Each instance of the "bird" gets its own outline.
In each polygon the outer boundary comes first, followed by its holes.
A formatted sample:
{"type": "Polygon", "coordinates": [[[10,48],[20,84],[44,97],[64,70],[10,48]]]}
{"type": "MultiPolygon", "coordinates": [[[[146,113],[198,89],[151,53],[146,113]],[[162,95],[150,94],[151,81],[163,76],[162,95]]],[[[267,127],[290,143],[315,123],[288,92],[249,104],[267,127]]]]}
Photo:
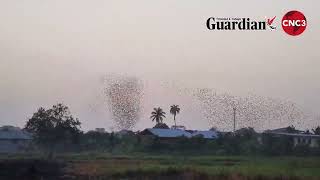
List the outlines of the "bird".
{"type": "Polygon", "coordinates": [[[272,26],[272,24],[274,20],[276,17],[275,15],[272,19],[269,19],[268,17],[267,22],[268,26],[272,29],[276,29],[276,27],[274,26],[272,26]]]}
{"type": "Polygon", "coordinates": [[[276,17],[275,15],[272,19],[269,19],[268,17],[267,21],[268,25],[271,25],[276,17]]]}

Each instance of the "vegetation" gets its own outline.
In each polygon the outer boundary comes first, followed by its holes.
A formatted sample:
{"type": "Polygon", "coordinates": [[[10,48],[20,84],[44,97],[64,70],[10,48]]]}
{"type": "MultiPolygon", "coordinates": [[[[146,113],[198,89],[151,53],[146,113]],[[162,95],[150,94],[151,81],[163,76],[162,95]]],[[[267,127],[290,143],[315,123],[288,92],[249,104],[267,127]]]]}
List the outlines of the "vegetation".
{"type": "Polygon", "coordinates": [[[164,123],[158,123],[152,128],[165,129],[169,129],[169,126],[164,123]]]}
{"type": "Polygon", "coordinates": [[[131,155],[111,155],[108,153],[86,153],[76,154],[62,154],[56,156],[56,161],[45,161],[37,157],[30,158],[25,160],[18,159],[14,157],[5,161],[1,160],[0,155],[0,166],[5,171],[0,171],[0,177],[10,177],[11,180],[19,179],[19,174],[23,174],[23,179],[27,173],[31,170],[24,168],[37,162],[33,169],[38,174],[33,173],[34,179],[42,179],[39,177],[44,177],[44,179],[50,179],[45,176],[55,177],[52,179],[79,179],[83,180],[96,179],[178,179],[208,180],[211,179],[229,180],[250,179],[254,180],[289,179],[309,179],[318,179],[320,176],[320,161],[319,157],[266,157],[244,156],[221,156],[205,155],[183,156],[174,154],[170,155],[133,154],[131,155]],[[4,161],[7,166],[3,166],[4,161]]]}
{"type": "Polygon", "coordinates": [[[27,122],[24,129],[33,134],[33,139],[37,145],[48,151],[50,156],[52,156],[52,153],[57,150],[59,146],[64,148],[73,143],[77,143],[78,138],[80,134],[80,126],[81,124],[79,120],[74,118],[71,114],[68,107],[62,104],[58,104],[47,110],[43,108],[39,108],[27,122]]]}
{"type": "Polygon", "coordinates": [[[179,105],[172,105],[170,108],[170,112],[173,116],[174,118],[175,128],[177,126],[176,123],[176,115],[180,113],[180,110],[179,105]]]}
{"type": "Polygon", "coordinates": [[[163,118],[167,117],[164,115],[166,114],[159,106],[158,108],[154,108],[154,111],[151,113],[151,117],[150,117],[152,120],[153,121],[155,120],[157,124],[159,123],[163,123],[163,118]]]}
{"type": "Polygon", "coordinates": [[[316,127],[318,128],[313,129],[314,134],[319,135],[320,135],[320,126],[316,127]]]}
{"type": "Polygon", "coordinates": [[[139,153],[156,154],[173,154],[187,156],[196,156],[200,154],[204,155],[227,156],[233,155],[252,156],[320,156],[320,147],[300,146],[294,146],[292,138],[286,137],[276,137],[269,134],[259,134],[255,132],[253,128],[246,128],[238,130],[234,133],[230,133],[220,134],[218,139],[214,140],[205,139],[197,136],[190,138],[183,137],[172,139],[161,139],[155,136],[145,136],[132,133],[119,136],[115,133],[104,133],[91,131],[86,133],[81,133],[78,138],[78,143],[70,145],[69,151],[64,151],[70,153],[106,153],[106,152],[114,154],[135,154],[139,153]]]}
{"type": "MultiPolygon", "coordinates": [[[[230,180],[237,179],[316,179],[320,177],[320,147],[311,147],[307,145],[301,145],[295,146],[293,138],[289,136],[276,136],[266,133],[258,133],[252,128],[243,128],[231,133],[220,133],[218,139],[207,139],[197,136],[191,138],[181,137],[170,139],[164,139],[154,136],[144,136],[137,133],[118,134],[114,133],[90,131],[85,133],[80,131],[80,122],[71,115],[68,107],[62,104],[58,104],[47,110],[41,108],[27,121],[25,129],[33,134],[35,142],[41,150],[52,153],[56,153],[54,159],[43,159],[42,153],[34,152],[28,154],[0,156],[0,169],[5,170],[0,172],[0,179],[21,179],[29,176],[33,179],[79,179],[83,180],[92,179],[181,179],[205,180],[214,179],[230,180]]],[[[160,108],[154,108],[150,118],[157,123],[155,127],[160,128],[169,128],[163,121],[166,113],[160,108]]],[[[178,105],[172,105],[170,111],[174,116],[181,111],[178,105]]],[[[299,132],[291,125],[287,130],[293,133],[299,132]]],[[[320,126],[312,130],[315,134],[319,134],[320,126]]]]}
{"type": "MultiPolygon", "coordinates": [[[[86,133],[80,132],[80,122],[71,115],[68,107],[62,104],[58,104],[47,110],[41,108],[27,121],[25,129],[33,134],[35,144],[51,156],[55,152],[76,152],[78,153],[89,152],[130,154],[135,153],[150,153],[154,154],[169,153],[173,153],[183,155],[187,154],[192,155],[204,154],[213,155],[246,155],[250,156],[254,155],[267,156],[281,156],[286,155],[313,156],[320,155],[320,147],[311,147],[307,145],[303,145],[295,146],[293,138],[284,136],[279,137],[271,134],[257,134],[253,128],[242,128],[233,133],[223,133],[219,134],[219,138],[215,140],[210,140],[199,137],[188,138],[180,137],[168,140],[161,139],[155,136],[144,136],[137,133],[132,133],[121,135],[114,133],[90,131],[86,133]]],[[[157,123],[155,128],[170,128],[162,121],[165,116],[165,112],[160,108],[154,108],[150,118],[157,123]]],[[[179,105],[173,105],[170,111],[172,114],[180,112],[179,105]]],[[[293,126],[286,128],[293,132],[298,132],[293,126]]],[[[320,128],[313,129],[316,134],[320,128]]]]}

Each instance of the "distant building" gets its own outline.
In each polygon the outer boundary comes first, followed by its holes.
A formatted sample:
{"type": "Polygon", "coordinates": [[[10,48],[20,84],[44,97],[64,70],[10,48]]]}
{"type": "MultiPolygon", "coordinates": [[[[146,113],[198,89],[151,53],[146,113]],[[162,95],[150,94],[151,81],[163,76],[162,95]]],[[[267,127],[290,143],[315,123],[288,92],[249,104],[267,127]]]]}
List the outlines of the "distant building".
{"type": "Polygon", "coordinates": [[[192,136],[198,136],[202,137],[206,139],[217,139],[218,137],[218,133],[215,131],[210,130],[208,131],[194,131],[192,134],[192,136]]]}
{"type": "Polygon", "coordinates": [[[268,130],[263,133],[268,134],[270,134],[274,136],[275,137],[279,137],[283,136],[292,137],[293,139],[294,146],[303,145],[307,145],[311,147],[319,147],[320,139],[320,135],[309,134],[305,134],[304,131],[296,130],[292,130],[292,128],[288,127],[286,128],[281,128],[272,130],[268,130]]]}
{"type": "Polygon", "coordinates": [[[121,130],[115,133],[115,135],[118,135],[116,136],[121,137],[129,135],[134,135],[136,134],[132,131],[130,130],[126,130],[124,129],[122,130],[121,130]]]}
{"type": "Polygon", "coordinates": [[[32,138],[31,134],[28,133],[22,130],[18,127],[8,126],[2,126],[4,127],[0,127],[0,153],[16,153],[25,152],[30,145],[32,138]]]}
{"type": "Polygon", "coordinates": [[[179,125],[174,125],[170,128],[173,129],[175,129],[186,130],[185,126],[179,125]]]}
{"type": "Polygon", "coordinates": [[[105,133],[105,128],[96,128],[95,131],[101,133],[105,133]]]}
{"type": "Polygon", "coordinates": [[[207,139],[214,139],[218,138],[218,136],[217,132],[213,131],[196,131],[198,130],[193,131],[180,129],[164,129],[152,128],[148,128],[141,132],[140,135],[145,135],[154,136],[158,137],[162,139],[169,139],[183,137],[189,138],[194,137],[201,137],[207,139]]]}
{"type": "Polygon", "coordinates": [[[303,131],[294,129],[294,127],[292,127],[288,126],[290,127],[279,128],[271,130],[266,130],[265,133],[291,133],[298,134],[302,134],[305,132],[303,131]]]}
{"type": "Polygon", "coordinates": [[[156,136],[160,138],[171,138],[186,137],[190,137],[192,136],[191,133],[188,132],[183,130],[177,129],[168,129],[152,128],[148,128],[139,133],[141,134],[139,135],[147,135],[156,136]]]}

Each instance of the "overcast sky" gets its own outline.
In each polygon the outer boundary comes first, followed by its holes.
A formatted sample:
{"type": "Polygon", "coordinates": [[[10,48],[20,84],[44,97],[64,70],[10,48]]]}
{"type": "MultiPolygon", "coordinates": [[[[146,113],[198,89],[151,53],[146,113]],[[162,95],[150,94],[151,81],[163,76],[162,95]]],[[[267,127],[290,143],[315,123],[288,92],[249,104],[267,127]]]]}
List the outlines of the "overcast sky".
{"type": "MultiPolygon", "coordinates": [[[[185,0],[134,1],[72,0],[23,0],[19,1],[1,0],[0,8],[0,126],[9,124],[22,127],[25,122],[40,106],[49,107],[58,102],[63,102],[71,108],[72,113],[82,121],[85,130],[101,127],[109,128],[113,126],[112,121],[101,102],[101,77],[107,74],[123,74],[140,77],[147,85],[147,94],[144,101],[144,113],[135,129],[142,129],[153,124],[148,118],[153,107],[161,106],[167,111],[169,104],[176,103],[187,110],[193,100],[177,95],[174,89],[167,89],[159,84],[160,81],[182,82],[188,88],[209,87],[221,92],[226,92],[240,96],[248,93],[289,100],[298,104],[306,112],[319,115],[320,105],[320,54],[319,50],[320,36],[320,25],[319,1],[314,0],[302,1],[228,1],[218,2],[210,0],[197,1],[185,0]],[[231,32],[206,30],[205,22],[210,16],[219,17],[247,17],[258,20],[276,16],[276,31],[235,31],[231,32]],[[291,10],[299,10],[306,16],[308,25],[306,30],[302,35],[295,37],[285,34],[281,27],[280,20],[284,14],[291,10]]],[[[188,109],[193,109],[186,113],[181,112],[180,123],[192,128],[207,129],[210,125],[192,107],[188,109]]],[[[172,124],[171,115],[167,124],[172,124]]],[[[314,120],[311,124],[320,124],[314,120]]]]}

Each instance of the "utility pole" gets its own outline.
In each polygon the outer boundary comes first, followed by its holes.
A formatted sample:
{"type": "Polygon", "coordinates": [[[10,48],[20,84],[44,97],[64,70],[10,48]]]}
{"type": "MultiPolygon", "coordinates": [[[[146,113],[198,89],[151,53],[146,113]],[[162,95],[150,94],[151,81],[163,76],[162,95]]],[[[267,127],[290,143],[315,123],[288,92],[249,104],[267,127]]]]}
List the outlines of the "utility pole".
{"type": "Polygon", "coordinates": [[[236,130],[236,107],[233,107],[233,132],[237,131],[236,130]]]}

